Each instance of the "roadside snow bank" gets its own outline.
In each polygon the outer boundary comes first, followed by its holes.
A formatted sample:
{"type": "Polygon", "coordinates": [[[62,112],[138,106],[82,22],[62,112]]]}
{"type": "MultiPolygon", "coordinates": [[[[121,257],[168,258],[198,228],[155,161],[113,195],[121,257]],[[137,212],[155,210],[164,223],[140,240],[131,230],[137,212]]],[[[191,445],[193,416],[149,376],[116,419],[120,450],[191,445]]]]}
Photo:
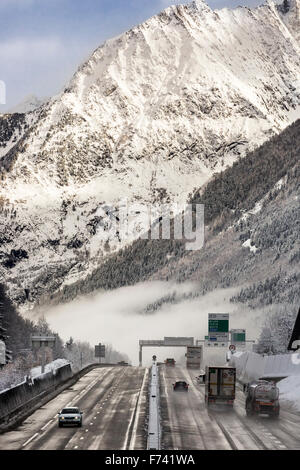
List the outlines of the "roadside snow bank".
{"type": "Polygon", "coordinates": [[[248,351],[243,352],[237,352],[233,354],[230,360],[230,365],[236,368],[237,373],[237,377],[241,382],[246,383],[257,379],[263,375],[264,371],[264,358],[258,354],[248,351]]]}
{"type": "Polygon", "coordinates": [[[278,382],[277,385],[280,391],[280,402],[282,402],[288,406],[297,410],[300,411],[300,375],[295,376],[290,376],[278,382]]]}
{"type": "Polygon", "coordinates": [[[233,354],[230,360],[230,365],[236,367],[239,380],[245,383],[263,377],[277,377],[279,378],[291,376],[300,376],[300,355],[299,353],[264,356],[251,352],[247,351],[245,352],[238,352],[233,354]]]}
{"type": "MultiPolygon", "coordinates": [[[[70,362],[65,359],[55,359],[57,360],[53,361],[52,362],[45,365],[45,374],[50,372],[52,371],[55,375],[55,372],[57,369],[66,365],[70,362]]],[[[34,367],[36,368],[31,369],[30,376],[33,378],[35,378],[42,375],[41,368],[41,366],[34,367]]]]}
{"type": "Polygon", "coordinates": [[[267,378],[278,378],[287,377],[277,382],[280,392],[280,403],[287,407],[300,412],[300,353],[274,355],[270,356],[264,356],[251,352],[247,351],[245,352],[237,352],[232,355],[229,364],[236,367],[237,377],[242,383],[247,383],[262,377],[267,378]]]}

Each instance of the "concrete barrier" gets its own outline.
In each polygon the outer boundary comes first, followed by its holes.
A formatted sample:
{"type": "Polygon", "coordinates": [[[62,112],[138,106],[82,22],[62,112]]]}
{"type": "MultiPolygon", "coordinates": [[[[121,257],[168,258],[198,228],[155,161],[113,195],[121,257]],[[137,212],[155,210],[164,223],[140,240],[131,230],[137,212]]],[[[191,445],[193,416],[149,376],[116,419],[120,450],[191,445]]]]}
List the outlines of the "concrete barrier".
{"type": "Polygon", "coordinates": [[[160,449],[160,416],[159,393],[159,380],[158,367],[156,361],[153,361],[151,371],[151,375],[149,399],[149,416],[148,429],[147,450],[156,450],[160,449]]]}
{"type": "Polygon", "coordinates": [[[22,383],[10,389],[0,392],[0,422],[11,413],[40,395],[45,392],[54,388],[68,379],[72,377],[73,373],[70,364],[66,364],[53,372],[49,372],[31,380],[26,380],[22,383]]]}
{"type": "Polygon", "coordinates": [[[67,388],[73,385],[83,376],[95,368],[114,367],[122,367],[118,364],[99,363],[94,363],[73,374],[70,363],[55,370],[55,372],[50,372],[36,378],[32,382],[24,381],[22,384],[0,393],[0,433],[5,432],[19,424],[37,409],[45,404],[67,388]]]}

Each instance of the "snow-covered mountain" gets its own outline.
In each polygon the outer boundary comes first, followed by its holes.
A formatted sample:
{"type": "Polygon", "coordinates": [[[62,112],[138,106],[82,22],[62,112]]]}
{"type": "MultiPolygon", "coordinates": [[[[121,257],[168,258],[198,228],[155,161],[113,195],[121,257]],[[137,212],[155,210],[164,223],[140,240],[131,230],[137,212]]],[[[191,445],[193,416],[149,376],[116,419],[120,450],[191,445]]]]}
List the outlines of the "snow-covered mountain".
{"type": "Polygon", "coordinates": [[[200,0],[187,5],[172,6],[140,25],[116,38],[107,41],[94,52],[88,61],[82,64],[62,93],[34,111],[23,115],[4,115],[0,117],[1,220],[1,274],[10,287],[10,295],[19,303],[42,303],[54,291],[75,280],[84,278],[103,258],[131,241],[111,239],[108,224],[112,215],[109,207],[121,199],[127,198],[129,202],[149,203],[158,202],[185,202],[191,192],[205,183],[212,175],[230,165],[238,158],[284,128],[300,115],[300,83],[299,0],[290,0],[288,8],[281,9],[272,2],[254,9],[245,8],[212,10],[200,0]]]}

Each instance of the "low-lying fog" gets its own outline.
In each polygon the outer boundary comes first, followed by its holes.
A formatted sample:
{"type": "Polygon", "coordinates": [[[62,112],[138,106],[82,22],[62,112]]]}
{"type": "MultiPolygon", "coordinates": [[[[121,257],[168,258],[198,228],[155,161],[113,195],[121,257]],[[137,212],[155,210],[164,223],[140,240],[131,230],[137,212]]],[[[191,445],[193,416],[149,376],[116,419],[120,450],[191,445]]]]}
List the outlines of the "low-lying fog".
{"type": "MultiPolygon", "coordinates": [[[[50,325],[65,341],[71,336],[76,339],[88,341],[93,345],[100,343],[111,343],[114,349],[127,354],[134,365],[138,364],[139,339],[162,339],[166,336],[192,336],[196,339],[203,339],[208,329],[208,313],[230,313],[230,328],[247,328],[247,339],[256,339],[259,333],[262,319],[257,312],[250,311],[242,305],[230,303],[229,299],[236,293],[238,289],[220,289],[197,298],[185,299],[182,296],[196,291],[197,286],[192,283],[179,284],[155,281],[117,289],[112,291],[100,292],[93,296],[85,297],[67,304],[54,307],[45,312],[45,316],[50,325]],[[175,293],[179,303],[163,304],[155,313],[145,313],[146,307],[166,296],[175,293]]],[[[184,356],[184,348],[143,348],[143,364],[148,365],[153,354],[157,354],[158,360],[162,361],[168,356],[182,361],[184,356]]],[[[219,351],[212,351],[206,354],[214,356],[214,360],[224,363],[225,351],[221,347],[219,351]]]]}

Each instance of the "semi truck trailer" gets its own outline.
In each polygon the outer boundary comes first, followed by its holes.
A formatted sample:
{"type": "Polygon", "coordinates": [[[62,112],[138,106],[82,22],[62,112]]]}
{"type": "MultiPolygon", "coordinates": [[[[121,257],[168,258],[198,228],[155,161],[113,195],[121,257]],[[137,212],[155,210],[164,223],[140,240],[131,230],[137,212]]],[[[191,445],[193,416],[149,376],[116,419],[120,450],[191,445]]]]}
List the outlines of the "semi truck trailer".
{"type": "Polygon", "coordinates": [[[200,369],[201,364],[202,360],[202,346],[187,346],[186,361],[186,367],[189,369],[200,369]]]}
{"type": "Polygon", "coordinates": [[[236,382],[236,370],[234,367],[222,366],[224,367],[216,366],[206,366],[205,373],[205,402],[208,407],[211,403],[218,404],[222,404],[230,406],[233,406],[235,398],[236,382]]]}

